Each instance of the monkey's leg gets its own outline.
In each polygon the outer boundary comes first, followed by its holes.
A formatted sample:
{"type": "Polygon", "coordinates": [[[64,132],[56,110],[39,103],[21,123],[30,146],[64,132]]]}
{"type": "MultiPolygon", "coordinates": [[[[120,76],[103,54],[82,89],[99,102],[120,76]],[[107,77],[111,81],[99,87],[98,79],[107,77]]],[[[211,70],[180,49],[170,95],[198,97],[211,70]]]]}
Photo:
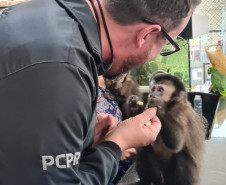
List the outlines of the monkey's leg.
{"type": "Polygon", "coordinates": [[[144,147],[139,151],[138,152],[137,161],[136,159],[136,164],[138,175],[140,179],[139,185],[151,185],[152,182],[153,184],[154,185],[162,185],[162,175],[159,162],[160,160],[159,159],[154,152],[151,146],[147,146],[149,147],[144,147]]]}
{"type": "Polygon", "coordinates": [[[198,177],[199,175],[197,167],[193,162],[189,155],[185,154],[185,153],[183,150],[182,152],[174,156],[171,163],[170,163],[169,167],[165,173],[164,175],[165,179],[165,184],[163,185],[198,185],[198,177]]]}

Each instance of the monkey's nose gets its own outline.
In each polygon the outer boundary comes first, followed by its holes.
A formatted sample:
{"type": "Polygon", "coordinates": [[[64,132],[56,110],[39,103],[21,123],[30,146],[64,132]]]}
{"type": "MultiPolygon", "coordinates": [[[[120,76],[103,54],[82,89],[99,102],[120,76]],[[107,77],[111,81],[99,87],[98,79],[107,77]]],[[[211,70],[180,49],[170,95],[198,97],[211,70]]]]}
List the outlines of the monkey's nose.
{"type": "Polygon", "coordinates": [[[155,98],[157,97],[153,94],[150,94],[149,97],[151,98],[155,98]]]}
{"type": "Polygon", "coordinates": [[[129,104],[132,106],[136,106],[137,104],[138,99],[137,98],[136,96],[132,96],[131,98],[130,96],[129,104]]]}
{"type": "Polygon", "coordinates": [[[136,101],[138,99],[134,96],[132,96],[131,101],[136,101]]]}

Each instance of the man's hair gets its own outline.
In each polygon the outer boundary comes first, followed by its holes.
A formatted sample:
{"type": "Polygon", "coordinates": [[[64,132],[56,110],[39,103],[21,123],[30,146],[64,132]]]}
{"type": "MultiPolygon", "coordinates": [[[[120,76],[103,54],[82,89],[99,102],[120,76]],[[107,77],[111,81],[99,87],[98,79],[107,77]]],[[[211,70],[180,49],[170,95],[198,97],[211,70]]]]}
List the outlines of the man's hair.
{"type": "Polygon", "coordinates": [[[162,26],[168,31],[170,31],[180,25],[182,19],[187,17],[190,10],[194,9],[198,5],[201,3],[201,0],[103,0],[105,3],[108,12],[114,21],[122,25],[128,25],[135,24],[141,22],[145,18],[150,20],[155,21],[162,26]]]}

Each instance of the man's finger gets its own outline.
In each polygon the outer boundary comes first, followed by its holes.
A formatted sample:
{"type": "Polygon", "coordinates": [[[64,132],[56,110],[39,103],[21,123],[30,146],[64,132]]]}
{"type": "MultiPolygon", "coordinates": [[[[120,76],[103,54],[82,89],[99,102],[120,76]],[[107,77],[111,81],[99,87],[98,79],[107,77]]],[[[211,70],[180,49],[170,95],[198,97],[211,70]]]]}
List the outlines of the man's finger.
{"type": "Polygon", "coordinates": [[[109,128],[109,130],[113,129],[113,128],[117,127],[118,123],[118,122],[117,118],[113,117],[112,115],[108,115],[107,120],[109,128]]]}
{"type": "Polygon", "coordinates": [[[138,115],[133,118],[135,121],[137,119],[141,121],[139,122],[145,122],[146,123],[152,119],[156,114],[157,113],[157,109],[155,108],[150,108],[144,111],[144,112],[138,115]]]}

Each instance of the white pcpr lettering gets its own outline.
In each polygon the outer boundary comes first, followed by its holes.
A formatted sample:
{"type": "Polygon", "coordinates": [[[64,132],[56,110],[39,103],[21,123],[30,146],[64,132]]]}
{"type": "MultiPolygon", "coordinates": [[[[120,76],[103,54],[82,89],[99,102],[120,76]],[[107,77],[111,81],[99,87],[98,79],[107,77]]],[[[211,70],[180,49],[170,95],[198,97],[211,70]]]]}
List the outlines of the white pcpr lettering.
{"type": "Polygon", "coordinates": [[[79,163],[80,153],[81,152],[77,152],[74,154],[74,158],[73,165],[75,165],[79,163]]]}
{"type": "Polygon", "coordinates": [[[56,166],[59,168],[66,168],[66,165],[60,165],[60,159],[62,158],[66,158],[66,155],[65,154],[61,154],[61,155],[56,156],[56,166]]]}
{"type": "Polygon", "coordinates": [[[47,166],[52,166],[54,163],[54,158],[51,156],[42,156],[42,162],[43,170],[47,170],[47,166]]]}
{"type": "Polygon", "coordinates": [[[61,154],[56,156],[54,160],[54,157],[52,156],[42,156],[42,162],[43,170],[48,170],[46,169],[54,165],[55,164],[57,168],[63,169],[68,168],[71,166],[74,166],[78,164],[79,163],[80,153],[81,152],[76,152],[75,154],[71,153],[61,154]]]}
{"type": "Polygon", "coordinates": [[[73,158],[74,158],[72,153],[70,153],[66,154],[67,169],[68,168],[70,167],[70,163],[73,162],[73,158]]]}

